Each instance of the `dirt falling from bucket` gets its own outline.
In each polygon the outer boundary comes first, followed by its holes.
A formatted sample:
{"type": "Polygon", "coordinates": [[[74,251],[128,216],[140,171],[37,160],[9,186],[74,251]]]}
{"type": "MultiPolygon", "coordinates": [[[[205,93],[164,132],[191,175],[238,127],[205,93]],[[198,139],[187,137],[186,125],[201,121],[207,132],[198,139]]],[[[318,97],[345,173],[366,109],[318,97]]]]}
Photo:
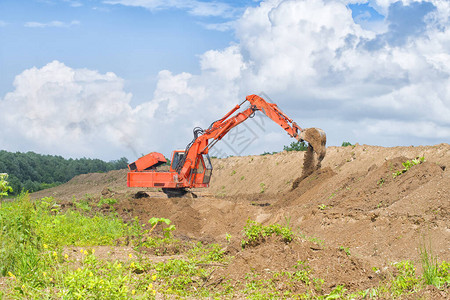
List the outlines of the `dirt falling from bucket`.
{"type": "Polygon", "coordinates": [[[319,159],[317,165],[315,162],[314,154],[314,150],[312,146],[310,144],[304,156],[302,175],[296,179],[294,181],[292,185],[292,190],[297,188],[300,182],[307,177],[312,174],[315,170],[319,169],[321,165],[321,161],[319,159]]]}

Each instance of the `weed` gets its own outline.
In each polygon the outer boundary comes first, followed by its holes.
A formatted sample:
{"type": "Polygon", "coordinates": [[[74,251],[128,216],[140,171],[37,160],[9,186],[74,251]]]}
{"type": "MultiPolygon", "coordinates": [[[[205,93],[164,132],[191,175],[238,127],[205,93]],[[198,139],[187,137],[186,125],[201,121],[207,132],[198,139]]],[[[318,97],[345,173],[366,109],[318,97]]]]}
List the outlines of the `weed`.
{"type": "Polygon", "coordinates": [[[382,178],[377,181],[377,185],[381,187],[384,183],[386,181],[384,180],[386,179],[382,178]]]}
{"type": "Polygon", "coordinates": [[[89,201],[90,200],[84,199],[79,201],[74,200],[73,202],[75,205],[75,207],[81,210],[86,211],[90,211],[91,209],[89,201]]]}
{"type": "Polygon", "coordinates": [[[232,236],[228,233],[226,233],[225,237],[227,242],[230,243],[232,236]]]}
{"type": "Polygon", "coordinates": [[[407,161],[402,163],[402,164],[404,168],[405,169],[399,170],[393,173],[393,178],[395,178],[400,175],[408,171],[411,167],[422,163],[425,162],[425,158],[423,155],[422,157],[418,157],[410,161],[411,160],[407,160],[407,161]]]}
{"type": "Polygon", "coordinates": [[[311,268],[304,262],[302,261],[298,261],[296,265],[294,267],[296,270],[293,275],[296,280],[301,281],[308,285],[309,285],[310,281],[310,280],[309,276],[311,272],[311,268]]]}
{"type": "Polygon", "coordinates": [[[292,230],[290,229],[289,224],[285,226],[282,226],[278,224],[273,224],[268,226],[264,226],[250,219],[248,219],[246,224],[244,228],[244,238],[241,242],[242,247],[244,248],[247,246],[253,246],[258,244],[265,240],[268,237],[274,234],[282,237],[284,242],[288,243],[292,241],[295,236],[292,230]]]}
{"type": "Polygon", "coordinates": [[[9,184],[7,180],[8,178],[8,174],[4,173],[0,173],[0,200],[3,196],[7,196],[8,194],[8,192],[13,192],[13,190],[11,186],[9,184]]]}
{"type": "Polygon", "coordinates": [[[311,237],[304,235],[306,234],[300,233],[300,237],[305,240],[315,243],[320,246],[323,247],[325,243],[324,240],[321,239],[316,237],[311,237]]]}
{"type": "Polygon", "coordinates": [[[155,229],[158,224],[166,223],[165,224],[169,226],[163,229],[163,233],[165,238],[171,238],[173,234],[171,233],[176,229],[174,224],[171,225],[171,220],[164,218],[157,218],[153,217],[147,222],[149,223],[153,226],[152,227],[149,231],[149,234],[155,229]]]}
{"type": "Polygon", "coordinates": [[[241,176],[240,181],[241,179],[241,181],[245,179],[245,176],[241,176]]]}
{"type": "Polygon", "coordinates": [[[327,295],[325,297],[326,300],[338,299],[342,298],[345,294],[345,292],[346,290],[344,285],[338,285],[327,295]]]}
{"type": "Polygon", "coordinates": [[[394,264],[399,274],[396,277],[391,284],[391,292],[394,296],[398,296],[404,294],[409,294],[417,290],[419,286],[419,280],[415,274],[415,267],[411,262],[407,261],[403,261],[394,264]]]}
{"type": "Polygon", "coordinates": [[[318,209],[322,210],[326,210],[324,209],[328,208],[328,206],[324,204],[320,204],[319,206],[318,204],[318,209]]]}
{"type": "Polygon", "coordinates": [[[264,193],[265,191],[266,186],[265,183],[260,183],[260,193],[264,193]]]}
{"type": "Polygon", "coordinates": [[[348,247],[346,247],[340,246],[339,249],[340,251],[345,252],[345,253],[347,256],[351,256],[351,254],[348,247]]]}
{"type": "Polygon", "coordinates": [[[423,279],[425,284],[429,285],[433,285],[439,288],[446,284],[450,283],[450,279],[448,271],[450,264],[443,262],[440,266],[438,263],[437,258],[433,256],[431,247],[431,243],[427,250],[425,243],[419,247],[419,252],[421,259],[422,266],[423,272],[423,279]]]}
{"type": "Polygon", "coordinates": [[[101,198],[97,204],[98,207],[102,207],[104,203],[105,204],[109,206],[113,206],[112,205],[117,203],[117,199],[111,198],[101,198]]]}
{"type": "Polygon", "coordinates": [[[231,174],[229,175],[232,176],[236,174],[236,170],[232,170],[231,174]]]}

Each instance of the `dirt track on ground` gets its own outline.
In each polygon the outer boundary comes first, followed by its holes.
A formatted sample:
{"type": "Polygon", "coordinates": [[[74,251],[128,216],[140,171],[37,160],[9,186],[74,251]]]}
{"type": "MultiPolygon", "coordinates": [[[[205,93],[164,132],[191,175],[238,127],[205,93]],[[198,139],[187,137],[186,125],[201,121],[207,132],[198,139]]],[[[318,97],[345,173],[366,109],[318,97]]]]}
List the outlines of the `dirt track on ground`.
{"type": "Polygon", "coordinates": [[[169,218],[177,226],[177,236],[194,239],[218,242],[225,245],[227,233],[233,237],[227,250],[236,257],[232,264],[214,275],[220,278],[220,272],[239,280],[250,269],[263,273],[268,270],[281,270],[291,268],[299,260],[307,260],[314,271],[326,281],[328,290],[338,283],[357,289],[363,289],[375,285],[383,275],[372,272],[373,267],[385,270],[393,261],[410,260],[420,266],[419,249],[424,243],[431,246],[434,254],[440,260],[450,261],[450,144],[440,144],[432,146],[386,148],[375,146],[360,145],[345,147],[329,147],[321,168],[305,178],[301,178],[304,152],[284,152],[272,155],[240,157],[213,160],[214,171],[210,189],[193,191],[200,196],[194,199],[166,198],[164,194],[151,189],[147,190],[149,197],[134,199],[135,192],[143,189],[126,188],[126,170],[114,171],[108,173],[80,175],[64,185],[35,193],[33,197],[53,196],[65,203],[70,203],[74,197],[80,199],[89,194],[92,198],[111,197],[118,199],[115,209],[126,221],[136,217],[146,222],[151,216],[169,218]],[[265,225],[279,223],[283,225],[289,222],[290,226],[305,237],[302,242],[286,245],[274,239],[251,249],[241,249],[239,243],[244,225],[249,218],[265,225]],[[403,168],[402,162],[423,156],[427,160],[393,179],[392,173],[403,168]],[[348,249],[350,256],[341,249],[348,249]],[[296,188],[292,189],[295,180],[296,188]]]}

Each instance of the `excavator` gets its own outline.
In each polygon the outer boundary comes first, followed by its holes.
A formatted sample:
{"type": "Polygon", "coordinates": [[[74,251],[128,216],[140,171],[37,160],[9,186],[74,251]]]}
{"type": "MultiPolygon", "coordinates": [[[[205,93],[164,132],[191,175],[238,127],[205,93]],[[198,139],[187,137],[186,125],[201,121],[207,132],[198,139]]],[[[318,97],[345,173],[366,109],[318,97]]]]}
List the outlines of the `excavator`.
{"type": "Polygon", "coordinates": [[[276,104],[268,102],[258,95],[248,95],[243,102],[237,105],[222,118],[214,122],[205,130],[199,127],[193,128],[194,139],[187,145],[186,149],[173,151],[169,171],[161,171],[157,168],[167,162],[163,154],[152,152],[138,159],[128,165],[127,187],[152,187],[159,188],[170,197],[180,197],[185,195],[190,188],[205,188],[209,186],[213,168],[208,153],[210,149],[232,129],[248,119],[253,117],[256,111],[260,111],[283,128],[290,136],[300,141],[306,141],[311,152],[316,154],[318,168],[326,153],[326,135],[324,131],[318,128],[312,128],[302,129],[278,108],[276,104]],[[247,101],[250,105],[245,110],[237,112],[247,101]]]}

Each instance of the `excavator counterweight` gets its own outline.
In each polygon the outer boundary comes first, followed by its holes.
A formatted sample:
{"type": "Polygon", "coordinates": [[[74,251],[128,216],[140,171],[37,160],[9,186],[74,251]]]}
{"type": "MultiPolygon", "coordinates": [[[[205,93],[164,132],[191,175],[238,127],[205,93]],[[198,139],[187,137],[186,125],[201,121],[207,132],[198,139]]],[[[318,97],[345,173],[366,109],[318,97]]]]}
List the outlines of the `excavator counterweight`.
{"type": "Polygon", "coordinates": [[[272,120],[278,124],[292,137],[300,141],[306,141],[316,154],[316,168],[319,168],[326,152],[326,136],[324,131],[318,128],[312,128],[302,129],[278,108],[276,104],[267,102],[258,95],[249,95],[242,103],[237,105],[222,118],[214,122],[205,130],[198,127],[194,128],[194,139],[187,145],[186,149],[173,152],[169,171],[160,171],[156,168],[167,161],[161,153],[153,152],[148,154],[128,165],[129,169],[127,183],[128,187],[160,187],[169,197],[186,195],[186,189],[208,187],[212,173],[212,167],[208,153],[210,149],[232,129],[251,117],[257,111],[261,111],[272,120]],[[249,107],[241,112],[237,112],[246,101],[250,103],[249,107]]]}

